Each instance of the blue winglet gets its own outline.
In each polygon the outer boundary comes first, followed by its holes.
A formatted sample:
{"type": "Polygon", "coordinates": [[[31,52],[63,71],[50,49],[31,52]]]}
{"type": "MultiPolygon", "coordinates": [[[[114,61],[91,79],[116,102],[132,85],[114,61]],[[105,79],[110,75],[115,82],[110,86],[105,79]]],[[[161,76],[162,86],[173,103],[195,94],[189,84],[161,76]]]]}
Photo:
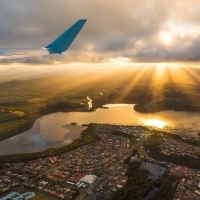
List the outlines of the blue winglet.
{"type": "Polygon", "coordinates": [[[54,54],[58,53],[60,54],[68,49],[73,41],[80,31],[84,25],[87,20],[83,19],[82,19],[80,20],[79,20],[68,29],[56,39],[51,43],[45,47],[49,52],[50,54],[54,54]]]}

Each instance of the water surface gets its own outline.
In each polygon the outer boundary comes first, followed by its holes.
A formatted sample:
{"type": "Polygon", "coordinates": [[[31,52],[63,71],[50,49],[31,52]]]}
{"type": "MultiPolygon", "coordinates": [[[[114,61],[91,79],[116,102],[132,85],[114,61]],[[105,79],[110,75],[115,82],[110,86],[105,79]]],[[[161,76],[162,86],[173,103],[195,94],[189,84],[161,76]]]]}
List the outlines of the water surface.
{"type": "Polygon", "coordinates": [[[162,167],[159,165],[146,162],[142,162],[140,166],[141,169],[145,169],[149,170],[150,176],[149,174],[149,178],[153,179],[154,180],[158,179],[165,171],[167,169],[164,167],[162,167]]]}
{"type": "Polygon", "coordinates": [[[156,127],[161,130],[165,130],[174,133],[182,135],[191,135],[198,138],[197,132],[200,132],[200,112],[186,112],[164,111],[156,113],[150,114],[139,113],[133,110],[133,104],[110,104],[104,106],[109,109],[100,108],[93,112],[62,112],[54,113],[47,115],[41,117],[37,119],[31,129],[20,134],[0,142],[0,155],[3,155],[15,153],[19,153],[34,152],[43,151],[49,148],[62,146],[71,143],[74,139],[79,138],[80,134],[86,127],[83,127],[82,124],[96,123],[122,125],[144,125],[149,126],[156,127]],[[72,122],[78,125],[71,125],[72,122]]]}

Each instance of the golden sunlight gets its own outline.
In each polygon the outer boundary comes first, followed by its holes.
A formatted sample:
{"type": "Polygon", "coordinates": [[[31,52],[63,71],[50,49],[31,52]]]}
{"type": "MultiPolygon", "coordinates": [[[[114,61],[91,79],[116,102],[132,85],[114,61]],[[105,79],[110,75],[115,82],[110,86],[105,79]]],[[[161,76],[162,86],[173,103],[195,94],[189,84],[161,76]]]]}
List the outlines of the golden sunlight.
{"type": "Polygon", "coordinates": [[[171,37],[171,35],[166,33],[162,33],[161,36],[162,41],[166,44],[166,45],[170,43],[171,37]]]}
{"type": "Polygon", "coordinates": [[[129,63],[129,59],[128,58],[124,58],[118,57],[120,58],[113,58],[109,59],[111,63],[119,65],[127,65],[129,63]]]}
{"type": "Polygon", "coordinates": [[[144,124],[150,126],[158,128],[163,128],[167,126],[168,124],[168,123],[161,120],[155,119],[147,119],[143,121],[144,124]]]}

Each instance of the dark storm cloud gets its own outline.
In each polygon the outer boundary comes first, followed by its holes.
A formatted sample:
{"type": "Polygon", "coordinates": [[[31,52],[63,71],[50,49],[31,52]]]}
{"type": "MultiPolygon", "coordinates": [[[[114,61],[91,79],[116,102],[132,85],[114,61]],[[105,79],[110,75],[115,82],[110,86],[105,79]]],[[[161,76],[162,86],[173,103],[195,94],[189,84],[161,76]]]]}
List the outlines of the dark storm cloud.
{"type": "Polygon", "coordinates": [[[133,61],[141,61],[149,62],[157,60],[161,60],[165,61],[172,60],[200,60],[199,56],[199,36],[200,32],[199,27],[199,2],[195,0],[188,1],[184,0],[180,2],[175,0],[164,1],[156,0],[125,0],[120,2],[115,0],[106,0],[96,1],[86,0],[82,1],[78,0],[28,0],[24,1],[20,0],[15,0],[3,1],[0,1],[0,48],[7,47],[26,47],[35,48],[47,45],[80,18],[84,18],[88,20],[78,36],[66,54],[58,56],[52,56],[33,58],[28,58],[21,60],[22,62],[33,63],[47,63],[49,64],[57,62],[104,62],[112,58],[122,57],[129,58],[133,61]],[[160,33],[167,33],[171,35],[172,40],[166,46],[160,37],[160,33]]]}

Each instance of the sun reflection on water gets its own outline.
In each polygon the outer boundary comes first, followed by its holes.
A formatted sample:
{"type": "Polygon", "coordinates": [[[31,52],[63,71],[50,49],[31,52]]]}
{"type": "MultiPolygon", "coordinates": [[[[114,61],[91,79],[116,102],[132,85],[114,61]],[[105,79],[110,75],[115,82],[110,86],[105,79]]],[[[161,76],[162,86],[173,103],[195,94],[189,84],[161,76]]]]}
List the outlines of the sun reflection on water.
{"type": "Polygon", "coordinates": [[[168,124],[168,123],[164,121],[157,119],[144,119],[143,122],[143,124],[154,127],[159,128],[163,128],[169,125],[168,124]]]}

